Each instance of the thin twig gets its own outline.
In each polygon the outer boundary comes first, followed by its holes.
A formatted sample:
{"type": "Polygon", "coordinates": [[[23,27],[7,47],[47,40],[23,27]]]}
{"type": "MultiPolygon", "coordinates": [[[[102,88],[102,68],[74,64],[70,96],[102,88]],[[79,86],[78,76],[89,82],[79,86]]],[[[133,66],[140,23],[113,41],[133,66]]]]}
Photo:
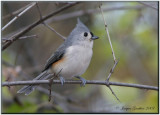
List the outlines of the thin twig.
{"type": "Polygon", "coordinates": [[[10,25],[17,19],[30,9],[37,3],[35,1],[34,3],[30,3],[32,4],[24,10],[16,16],[9,22],[2,28],[2,32],[4,30],[10,25]]]}
{"type": "Polygon", "coordinates": [[[50,84],[49,82],[49,97],[48,101],[50,102],[51,101],[52,93],[52,86],[54,78],[54,77],[58,77],[60,73],[62,70],[62,69],[56,74],[51,75],[54,76],[50,79],[49,80],[50,84]]]}
{"type": "Polygon", "coordinates": [[[120,101],[116,95],[111,88],[109,84],[109,80],[115,68],[118,63],[118,61],[116,59],[114,51],[112,45],[110,37],[109,32],[107,25],[107,24],[104,17],[102,8],[101,7],[102,3],[99,7],[102,15],[105,26],[105,29],[107,33],[108,38],[111,48],[114,61],[114,65],[110,71],[109,75],[108,76],[106,81],[107,85],[106,85],[110,90],[112,93],[116,98],[119,102],[120,102],[120,101]]]}
{"type": "MultiPolygon", "coordinates": [[[[46,27],[50,30],[54,32],[64,40],[67,38],[65,37],[59,33],[54,29],[50,26],[44,22],[42,22],[44,25],[46,27]]],[[[41,20],[42,18],[42,14],[39,7],[38,2],[36,2],[36,4],[40,17],[41,20]]]]}
{"type": "Polygon", "coordinates": [[[33,38],[38,38],[38,36],[36,35],[32,35],[28,36],[23,36],[18,39],[22,39],[33,38]]]}
{"type": "MultiPolygon", "coordinates": [[[[38,38],[38,36],[36,35],[31,35],[29,36],[25,36],[19,37],[19,39],[23,39],[32,38],[38,38]]],[[[6,38],[2,38],[3,43],[4,42],[9,41],[12,39],[6,38]]]]}
{"type": "Polygon", "coordinates": [[[48,81],[50,81],[49,86],[49,90],[48,88],[49,91],[49,95],[48,93],[49,97],[48,100],[50,103],[52,95],[52,90],[53,78],[52,78],[48,81]]]}
{"type": "MultiPolygon", "coordinates": [[[[153,9],[157,11],[158,11],[158,8],[151,5],[144,2],[138,1],[140,3],[153,9]]],[[[157,1],[157,3],[158,3],[158,2],[157,1]]],[[[158,4],[157,5],[158,7],[158,4]]]]}
{"type": "MultiPolygon", "coordinates": [[[[62,101],[68,102],[71,103],[78,103],[75,99],[67,97],[64,96],[59,94],[60,93],[55,92],[51,92],[51,96],[59,99],[62,101]]],[[[45,94],[49,95],[49,91],[45,88],[40,86],[39,85],[36,89],[41,92],[45,93],[45,94]]]]}
{"type": "Polygon", "coordinates": [[[116,59],[114,51],[112,45],[110,37],[109,32],[106,21],[105,20],[102,8],[101,7],[102,3],[99,7],[102,15],[103,20],[105,25],[105,29],[107,33],[108,38],[111,48],[114,61],[114,65],[110,72],[106,81],[109,82],[110,76],[111,78],[111,75],[113,72],[115,68],[118,63],[118,61],[116,59]]]}
{"type": "Polygon", "coordinates": [[[45,23],[43,24],[49,29],[54,32],[64,40],[67,38],[65,37],[59,33],[53,28],[47,24],[45,23]]]}
{"type": "Polygon", "coordinates": [[[42,15],[39,7],[38,2],[36,2],[36,6],[38,10],[40,18],[41,19],[42,19],[42,15]]]}
{"type": "Polygon", "coordinates": [[[113,69],[111,69],[109,74],[106,80],[108,83],[111,76],[114,71],[115,68],[118,63],[119,59],[118,61],[117,59],[112,68],[113,69]]]}
{"type": "Polygon", "coordinates": [[[120,100],[119,99],[113,91],[111,87],[109,86],[111,85],[106,86],[109,88],[112,93],[116,98],[120,103],[120,100]]]}
{"type": "Polygon", "coordinates": [[[109,33],[107,25],[103,14],[103,10],[102,10],[101,6],[98,7],[100,8],[102,15],[105,26],[105,29],[107,33],[108,39],[111,47],[112,53],[114,60],[114,64],[116,61],[116,59],[114,51],[112,45],[109,33]]]}
{"type": "Polygon", "coordinates": [[[25,6],[24,6],[21,8],[15,11],[13,11],[13,12],[6,15],[2,17],[3,20],[7,18],[11,18],[9,17],[14,16],[16,15],[22,11],[29,6],[31,5],[29,4],[25,6]]]}
{"type": "Polygon", "coordinates": [[[43,22],[48,19],[52,17],[53,16],[54,16],[59,13],[75,5],[79,3],[80,2],[75,2],[77,3],[69,4],[68,4],[51,13],[44,17],[42,19],[35,22],[23,30],[18,33],[12,37],[10,38],[13,40],[9,41],[8,41],[5,43],[4,44],[2,47],[2,52],[4,50],[9,46],[20,37],[24,35],[26,33],[33,29],[35,27],[43,22]]]}
{"type": "MultiPolygon", "coordinates": [[[[51,82],[48,80],[31,80],[27,81],[20,81],[6,82],[2,82],[2,86],[9,86],[24,85],[35,85],[44,84],[48,84],[51,82]]],[[[150,90],[154,90],[158,91],[158,87],[151,86],[147,85],[133,84],[127,83],[113,82],[109,82],[109,85],[119,86],[130,87],[144,89],[150,90]]],[[[107,82],[106,81],[90,80],[86,80],[86,84],[90,84],[101,85],[107,85],[107,82]]],[[[83,82],[79,80],[66,80],[64,85],[67,84],[80,84],[83,82]]],[[[53,84],[61,84],[61,81],[59,80],[53,80],[53,84]]]]}

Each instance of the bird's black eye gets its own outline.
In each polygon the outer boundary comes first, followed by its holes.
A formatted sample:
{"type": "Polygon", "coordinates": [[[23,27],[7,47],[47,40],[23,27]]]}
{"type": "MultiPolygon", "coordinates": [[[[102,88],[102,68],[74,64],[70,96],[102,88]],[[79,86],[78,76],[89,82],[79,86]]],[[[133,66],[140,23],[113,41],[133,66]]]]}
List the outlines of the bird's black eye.
{"type": "Polygon", "coordinates": [[[87,37],[88,35],[87,31],[86,33],[85,31],[84,36],[87,37]]]}
{"type": "Polygon", "coordinates": [[[91,31],[90,33],[93,38],[93,33],[91,31]]]}

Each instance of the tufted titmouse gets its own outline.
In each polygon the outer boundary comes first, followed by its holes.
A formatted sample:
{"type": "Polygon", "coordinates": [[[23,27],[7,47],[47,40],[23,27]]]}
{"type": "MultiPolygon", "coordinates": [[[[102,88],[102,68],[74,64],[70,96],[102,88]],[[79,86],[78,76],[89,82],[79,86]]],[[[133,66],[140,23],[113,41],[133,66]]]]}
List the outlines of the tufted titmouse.
{"type": "MultiPolygon", "coordinates": [[[[78,22],[76,26],[65,41],[55,52],[52,56],[48,59],[44,69],[41,74],[34,79],[33,80],[43,80],[48,78],[47,74],[50,73],[58,74],[58,76],[60,79],[62,86],[64,83],[66,78],[70,78],[74,77],[78,78],[82,81],[82,85],[85,85],[86,81],[84,78],[80,77],[86,70],[88,67],[90,63],[91,57],[92,59],[92,54],[93,40],[100,38],[98,37],[93,35],[93,34],[78,18],[78,22]]],[[[37,86],[33,85],[27,85],[29,86],[25,86],[18,91],[18,93],[25,93],[25,95],[27,95],[31,93],[35,88],[37,86]]]]}

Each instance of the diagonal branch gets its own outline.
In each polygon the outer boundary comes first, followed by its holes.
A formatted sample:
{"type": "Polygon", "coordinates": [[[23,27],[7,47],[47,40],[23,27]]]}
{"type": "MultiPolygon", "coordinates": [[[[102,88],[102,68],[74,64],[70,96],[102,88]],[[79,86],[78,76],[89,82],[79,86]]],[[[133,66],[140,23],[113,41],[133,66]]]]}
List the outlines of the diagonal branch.
{"type": "Polygon", "coordinates": [[[2,28],[2,32],[4,30],[15,21],[26,12],[33,7],[36,3],[37,2],[33,2],[33,4],[32,2],[30,6],[29,6],[24,10],[16,16],[10,21],[2,28]]]}
{"type": "Polygon", "coordinates": [[[114,60],[114,64],[116,61],[116,59],[114,51],[112,45],[109,33],[107,25],[103,14],[103,10],[102,10],[101,6],[98,7],[100,8],[102,15],[105,26],[105,29],[107,33],[108,39],[111,47],[112,53],[114,60]]]}
{"type": "Polygon", "coordinates": [[[13,13],[10,13],[2,17],[3,20],[7,18],[11,18],[9,17],[14,16],[16,15],[25,9],[29,6],[31,5],[29,4],[25,6],[24,6],[17,10],[12,12],[13,13]]]}
{"type": "Polygon", "coordinates": [[[51,13],[39,20],[35,22],[26,28],[15,35],[9,39],[11,39],[11,40],[4,43],[4,45],[2,47],[2,52],[4,50],[9,46],[20,37],[24,35],[26,33],[33,29],[35,27],[43,22],[48,19],[52,17],[53,16],[54,16],[59,13],[75,5],[79,3],[80,2],[76,2],[72,4],[68,4],[62,7],[51,13]]]}
{"type": "Polygon", "coordinates": [[[65,37],[59,33],[53,28],[47,24],[45,23],[43,24],[49,29],[54,32],[64,40],[67,38],[65,37]]]}
{"type": "Polygon", "coordinates": [[[111,76],[114,71],[115,68],[118,63],[119,60],[115,62],[111,70],[110,71],[110,72],[106,80],[108,82],[111,76]]]}
{"type": "MultiPolygon", "coordinates": [[[[64,40],[67,38],[65,37],[59,33],[53,28],[44,22],[42,22],[44,25],[46,27],[57,34],[59,36],[64,40]]],[[[38,2],[36,4],[40,17],[41,20],[42,18],[42,14],[39,7],[38,2]]]]}
{"type": "MultiPolygon", "coordinates": [[[[2,86],[4,87],[5,86],[10,86],[25,85],[34,85],[45,84],[49,84],[50,82],[50,80],[30,80],[26,81],[20,81],[6,82],[2,82],[2,86]]],[[[117,86],[130,87],[143,89],[152,90],[158,91],[159,88],[154,86],[145,85],[135,84],[126,83],[114,82],[109,82],[109,85],[117,86]]],[[[107,85],[107,82],[106,81],[90,80],[86,80],[86,84],[102,85],[107,85]]],[[[67,84],[80,84],[83,82],[79,80],[66,80],[64,85],[67,84]]],[[[60,80],[53,80],[53,82],[51,83],[56,84],[61,84],[60,80]]]]}
{"type": "Polygon", "coordinates": [[[119,98],[118,98],[110,86],[109,84],[108,87],[112,93],[116,98],[119,102],[120,102],[119,98]]]}

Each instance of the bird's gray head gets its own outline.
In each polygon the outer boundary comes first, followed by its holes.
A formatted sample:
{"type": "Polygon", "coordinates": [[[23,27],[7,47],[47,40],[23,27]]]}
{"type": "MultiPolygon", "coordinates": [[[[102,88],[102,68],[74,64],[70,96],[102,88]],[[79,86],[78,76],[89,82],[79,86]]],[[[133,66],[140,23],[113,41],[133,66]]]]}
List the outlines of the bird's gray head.
{"type": "Polygon", "coordinates": [[[70,34],[68,38],[67,37],[67,41],[72,42],[72,44],[78,44],[83,43],[86,42],[84,43],[91,42],[92,44],[93,40],[100,38],[98,37],[93,35],[93,33],[81,22],[79,18],[77,20],[77,25],[76,26],[70,34]]]}

